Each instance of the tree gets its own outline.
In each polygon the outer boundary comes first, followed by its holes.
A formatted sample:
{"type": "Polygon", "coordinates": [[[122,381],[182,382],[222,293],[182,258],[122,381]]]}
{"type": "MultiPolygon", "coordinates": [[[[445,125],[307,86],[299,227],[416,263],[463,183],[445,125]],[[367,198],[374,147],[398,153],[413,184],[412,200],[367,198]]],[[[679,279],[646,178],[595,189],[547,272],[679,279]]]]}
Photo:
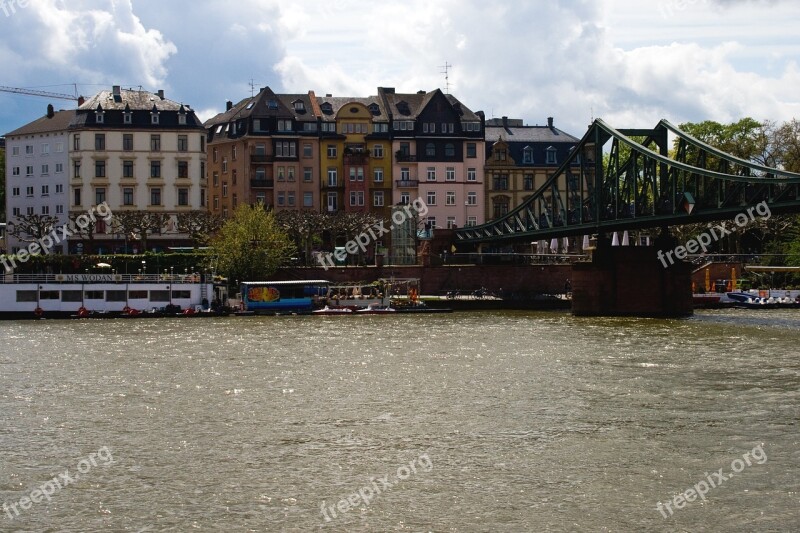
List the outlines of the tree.
{"type": "MultiPolygon", "coordinates": [[[[329,219],[329,226],[335,245],[336,237],[341,237],[346,243],[354,240],[356,236],[366,231],[371,227],[378,223],[380,219],[374,215],[369,213],[351,212],[343,212],[341,211],[329,219]]],[[[362,258],[363,252],[359,249],[357,257],[359,264],[362,258]]]]}
{"type": "Polygon", "coordinates": [[[31,215],[19,215],[15,217],[8,229],[8,234],[23,242],[33,243],[39,241],[53,231],[58,223],[58,218],[54,216],[33,214],[31,215]]]}
{"type": "Polygon", "coordinates": [[[170,216],[164,213],[152,212],[141,210],[134,210],[130,211],[119,211],[114,213],[113,218],[113,230],[115,234],[126,235],[130,238],[140,238],[142,246],[142,252],[147,251],[147,244],[148,234],[160,234],[167,223],[170,216]]]}
{"type": "Polygon", "coordinates": [[[328,217],[316,211],[304,211],[284,210],[276,213],[276,220],[280,225],[295,242],[298,248],[303,251],[306,264],[309,264],[313,244],[315,239],[319,239],[323,230],[328,229],[328,217]]]}
{"type": "Polygon", "coordinates": [[[84,213],[78,212],[76,213],[70,213],[68,216],[70,223],[70,228],[74,236],[87,243],[84,247],[84,253],[89,254],[95,253],[95,237],[97,234],[97,222],[93,220],[84,213]]]}
{"type": "Polygon", "coordinates": [[[223,225],[223,221],[222,217],[205,210],[195,210],[191,211],[178,213],[177,218],[177,228],[179,232],[188,234],[196,247],[208,245],[213,235],[217,233],[223,225]]]}
{"type": "Polygon", "coordinates": [[[275,213],[265,211],[262,205],[251,206],[247,204],[241,204],[234,213],[233,218],[226,221],[218,233],[211,241],[211,255],[216,257],[219,270],[227,275],[229,279],[245,281],[257,281],[266,279],[290,259],[297,249],[287,234],[276,221],[275,213]]]}

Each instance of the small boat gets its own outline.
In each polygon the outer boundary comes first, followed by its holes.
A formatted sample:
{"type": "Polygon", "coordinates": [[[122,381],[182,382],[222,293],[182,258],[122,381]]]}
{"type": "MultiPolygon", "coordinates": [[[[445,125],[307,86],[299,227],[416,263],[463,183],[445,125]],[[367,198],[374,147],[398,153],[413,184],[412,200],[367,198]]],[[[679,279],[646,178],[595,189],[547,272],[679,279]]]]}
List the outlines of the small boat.
{"type": "Polygon", "coordinates": [[[376,303],[372,303],[365,308],[357,310],[356,313],[361,314],[389,314],[396,313],[395,309],[389,306],[376,303]]]}
{"type": "Polygon", "coordinates": [[[344,315],[351,314],[354,312],[352,309],[344,307],[330,307],[326,305],[325,307],[312,311],[312,314],[319,315],[344,315]]]}

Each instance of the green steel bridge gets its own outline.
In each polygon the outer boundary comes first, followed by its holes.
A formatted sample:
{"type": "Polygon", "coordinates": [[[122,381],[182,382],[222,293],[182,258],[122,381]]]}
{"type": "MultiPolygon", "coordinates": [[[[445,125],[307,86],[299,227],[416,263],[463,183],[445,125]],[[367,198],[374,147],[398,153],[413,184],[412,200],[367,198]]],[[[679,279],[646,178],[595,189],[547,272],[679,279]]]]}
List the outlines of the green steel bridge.
{"type": "Polygon", "coordinates": [[[502,217],[481,225],[457,229],[454,241],[455,245],[510,244],[555,238],[731,219],[765,201],[772,214],[800,212],[800,174],[761,165],[727,154],[683,132],[666,120],[661,120],[654,129],[615,129],[597,118],[571,154],[539,189],[520,205],[502,217]],[[678,139],[677,148],[671,157],[669,149],[669,133],[678,139]]]}

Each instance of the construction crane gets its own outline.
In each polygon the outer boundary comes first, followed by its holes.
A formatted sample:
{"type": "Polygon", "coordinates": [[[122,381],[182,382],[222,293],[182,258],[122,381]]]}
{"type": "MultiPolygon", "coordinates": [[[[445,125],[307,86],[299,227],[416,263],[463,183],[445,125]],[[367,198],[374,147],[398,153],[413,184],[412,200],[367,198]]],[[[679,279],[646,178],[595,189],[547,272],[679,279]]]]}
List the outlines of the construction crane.
{"type": "MultiPolygon", "coordinates": [[[[3,86],[0,86],[0,92],[7,92],[11,93],[38,96],[57,99],[78,101],[80,96],[62,93],[58,93],[43,91],[32,89],[19,88],[3,86]]],[[[77,94],[77,87],[76,92],[77,94]]]]}

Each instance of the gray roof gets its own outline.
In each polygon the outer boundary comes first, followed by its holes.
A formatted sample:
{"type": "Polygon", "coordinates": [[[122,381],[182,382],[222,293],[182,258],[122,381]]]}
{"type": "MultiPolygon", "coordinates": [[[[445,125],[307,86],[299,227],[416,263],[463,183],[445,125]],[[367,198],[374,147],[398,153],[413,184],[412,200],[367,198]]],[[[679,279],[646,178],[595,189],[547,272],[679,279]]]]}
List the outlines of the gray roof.
{"type": "Polygon", "coordinates": [[[46,115],[26,125],[6,134],[6,136],[11,136],[28,135],[53,132],[62,131],[66,131],[76,114],[75,110],[63,110],[55,112],[53,118],[48,118],[46,115]]]}
{"type": "Polygon", "coordinates": [[[330,103],[333,112],[329,115],[323,113],[322,117],[324,121],[330,121],[334,120],[340,109],[346,105],[354,103],[358,103],[368,107],[373,104],[378,105],[379,115],[372,115],[372,120],[382,121],[388,121],[388,116],[385,112],[378,97],[377,96],[361,97],[339,97],[327,96],[321,97],[317,96],[317,103],[321,106],[325,103],[330,103]]]}
{"type": "Polygon", "coordinates": [[[555,142],[577,143],[579,139],[557,128],[551,128],[547,126],[527,126],[515,127],[491,126],[487,125],[485,128],[485,140],[488,142],[493,142],[498,140],[502,137],[506,142],[536,142],[557,143],[555,142]]]}
{"type": "Polygon", "coordinates": [[[103,110],[125,110],[127,105],[131,111],[142,110],[150,111],[155,106],[158,111],[179,111],[182,105],[188,111],[191,106],[166,99],[161,99],[158,94],[145,91],[130,89],[121,89],[119,97],[115,98],[113,91],[102,91],[88,99],[78,108],[81,110],[88,110],[95,111],[99,104],[103,110]]]}

